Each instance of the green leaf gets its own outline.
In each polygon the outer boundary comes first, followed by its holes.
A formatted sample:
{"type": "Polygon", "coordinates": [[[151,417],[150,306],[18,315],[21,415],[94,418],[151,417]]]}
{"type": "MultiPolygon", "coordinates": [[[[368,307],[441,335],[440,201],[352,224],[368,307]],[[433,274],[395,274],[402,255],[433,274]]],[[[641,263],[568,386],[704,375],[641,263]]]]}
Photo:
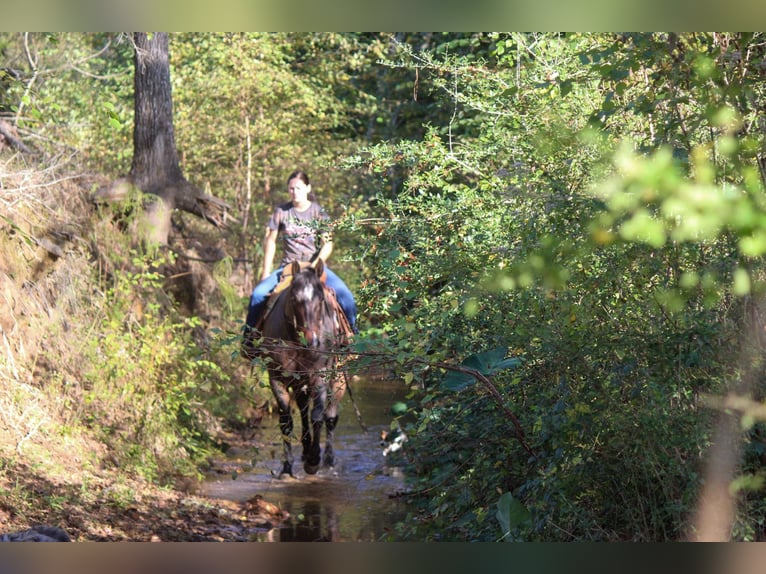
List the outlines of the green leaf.
{"type": "Polygon", "coordinates": [[[506,535],[512,530],[531,522],[531,513],[522,503],[513,497],[512,493],[506,491],[497,502],[497,508],[496,517],[501,527],[505,541],[511,541],[512,539],[506,535]]]}
{"type": "Polygon", "coordinates": [[[642,242],[647,243],[656,248],[662,247],[665,243],[667,238],[665,229],[663,224],[652,217],[648,211],[641,209],[634,214],[632,218],[625,222],[620,229],[620,235],[625,239],[629,241],[642,242]]]}
{"type": "Polygon", "coordinates": [[[407,405],[400,401],[394,403],[391,407],[391,413],[397,416],[404,415],[407,411],[407,405]]]}
{"type": "Polygon", "coordinates": [[[749,273],[745,269],[739,268],[734,270],[733,279],[732,290],[735,295],[743,296],[749,294],[751,291],[751,281],[749,273]]]}
{"type": "MultiPolygon", "coordinates": [[[[506,369],[517,367],[520,363],[519,358],[505,358],[507,351],[507,347],[498,347],[491,350],[468,356],[461,364],[462,366],[476,371],[485,376],[489,376],[506,369]]],[[[476,383],[476,379],[472,374],[463,372],[451,371],[445,376],[442,386],[443,389],[457,392],[471,386],[476,383]]]]}

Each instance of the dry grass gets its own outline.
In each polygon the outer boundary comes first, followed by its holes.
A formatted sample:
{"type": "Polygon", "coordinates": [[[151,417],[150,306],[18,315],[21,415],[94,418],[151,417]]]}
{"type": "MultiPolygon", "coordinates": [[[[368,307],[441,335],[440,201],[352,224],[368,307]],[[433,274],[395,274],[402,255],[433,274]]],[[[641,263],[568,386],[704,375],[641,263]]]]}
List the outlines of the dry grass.
{"type": "MultiPolygon", "coordinates": [[[[64,527],[75,540],[247,539],[239,518],[187,493],[196,486],[187,474],[178,475],[177,491],[160,488],[123,465],[121,447],[134,445],[180,461],[180,445],[170,434],[152,433],[158,424],[138,400],[124,402],[126,390],[98,373],[123,362],[132,366],[140,357],[114,357],[108,352],[149,353],[148,365],[165,365],[155,361],[155,351],[166,352],[170,344],[188,353],[173,337],[180,326],[167,322],[169,304],[209,322],[182,336],[189,345],[192,334],[204,350],[210,341],[209,327],[228,327],[219,312],[230,295],[216,287],[236,273],[229,267],[205,263],[221,251],[221,240],[203,236],[196,227],[192,237],[178,238],[189,257],[166,266],[160,289],[152,291],[163,309],[151,311],[138,288],[135,293],[123,281],[132,273],[133,239],[109,207],[95,209],[88,200],[90,192],[106,182],[95,176],[71,176],[72,165],[31,166],[21,156],[0,154],[0,532],[24,529],[40,521],[64,527]],[[120,330],[141,334],[140,345],[121,346],[120,330]],[[128,437],[116,446],[105,441],[105,431],[128,437]],[[118,278],[122,278],[118,313],[114,307],[118,278]],[[131,441],[138,432],[143,432],[143,445],[131,441]],[[220,532],[214,524],[217,519],[222,524],[220,532]]],[[[189,365],[164,358],[175,372],[163,383],[164,372],[150,372],[133,386],[146,395],[145,405],[159,405],[164,398],[147,395],[167,383],[173,384],[189,365]]],[[[207,349],[207,360],[222,366],[236,382],[226,392],[246,383],[246,363],[225,364],[230,351],[207,349]]]]}
{"type": "Polygon", "coordinates": [[[65,335],[71,328],[71,317],[84,317],[90,312],[83,298],[83,283],[88,276],[88,250],[84,238],[87,224],[85,178],[61,177],[59,165],[41,169],[25,165],[21,157],[0,157],[0,432],[0,454],[7,459],[30,455],[38,448],[55,453],[60,464],[72,453],[72,445],[60,440],[62,406],[57,396],[49,391],[52,378],[66,379],[65,373],[52,373],[46,370],[45,356],[58,347],[64,354],[71,343],[65,335]]]}

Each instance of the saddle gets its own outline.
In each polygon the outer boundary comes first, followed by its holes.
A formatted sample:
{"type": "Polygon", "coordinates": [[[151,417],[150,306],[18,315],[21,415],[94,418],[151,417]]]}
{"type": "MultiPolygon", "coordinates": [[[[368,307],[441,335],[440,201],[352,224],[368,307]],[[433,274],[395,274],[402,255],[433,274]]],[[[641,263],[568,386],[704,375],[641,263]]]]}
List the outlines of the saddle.
{"type": "MultiPolygon", "coordinates": [[[[295,275],[301,271],[311,266],[311,262],[303,262],[293,261],[291,265],[285,266],[282,272],[280,281],[270,294],[265,308],[253,331],[260,333],[266,320],[270,315],[280,295],[291,283],[295,275]]],[[[342,337],[341,344],[347,344],[353,335],[353,331],[347,318],[342,308],[338,302],[335,291],[326,285],[326,273],[323,266],[321,269],[320,279],[327,297],[336,315],[337,320],[336,325],[336,330],[342,337]]]]}

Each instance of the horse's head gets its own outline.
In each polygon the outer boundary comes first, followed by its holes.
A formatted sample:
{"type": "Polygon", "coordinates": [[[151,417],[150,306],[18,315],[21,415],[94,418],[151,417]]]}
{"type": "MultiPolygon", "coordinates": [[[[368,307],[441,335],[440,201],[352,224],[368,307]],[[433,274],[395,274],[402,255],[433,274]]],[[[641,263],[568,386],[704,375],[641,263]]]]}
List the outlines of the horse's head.
{"type": "Polygon", "coordinates": [[[315,266],[301,270],[297,263],[293,263],[293,279],[290,286],[287,305],[290,310],[290,319],[298,337],[312,348],[320,348],[332,334],[334,323],[333,311],[326,298],[325,287],[321,279],[324,271],[324,264],[320,258],[315,266]]]}

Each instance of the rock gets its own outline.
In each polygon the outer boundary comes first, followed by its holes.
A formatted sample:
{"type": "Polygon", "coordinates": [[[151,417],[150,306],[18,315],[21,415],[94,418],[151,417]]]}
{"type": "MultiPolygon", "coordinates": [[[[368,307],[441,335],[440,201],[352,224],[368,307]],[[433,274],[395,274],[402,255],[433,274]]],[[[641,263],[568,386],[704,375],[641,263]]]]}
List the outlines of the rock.
{"type": "Polygon", "coordinates": [[[243,505],[243,510],[248,514],[254,514],[263,517],[279,521],[289,518],[289,513],[286,511],[281,509],[276,505],[265,500],[263,498],[259,493],[246,501],[243,505]]]}
{"type": "Polygon", "coordinates": [[[58,527],[46,525],[38,525],[26,530],[4,534],[0,535],[0,542],[71,542],[71,539],[65,531],[58,527]]]}

